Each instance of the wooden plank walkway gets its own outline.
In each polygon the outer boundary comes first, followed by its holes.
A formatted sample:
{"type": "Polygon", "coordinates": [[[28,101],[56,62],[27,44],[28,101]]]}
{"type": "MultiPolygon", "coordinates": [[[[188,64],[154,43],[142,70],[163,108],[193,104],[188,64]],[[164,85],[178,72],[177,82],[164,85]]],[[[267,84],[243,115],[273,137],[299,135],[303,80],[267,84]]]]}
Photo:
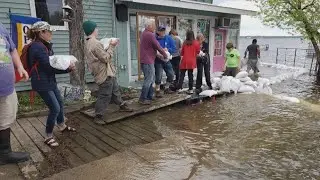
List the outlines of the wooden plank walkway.
{"type": "MultiPolygon", "coordinates": [[[[155,99],[157,100],[153,101],[152,105],[147,106],[145,105],[140,105],[138,102],[139,99],[135,99],[127,102],[130,107],[134,109],[134,112],[129,113],[125,112],[119,112],[119,108],[116,106],[112,104],[108,107],[107,112],[108,116],[106,116],[105,121],[109,123],[117,121],[131,117],[149,112],[165,107],[184,101],[190,98],[192,96],[185,94],[181,94],[173,93],[175,94],[171,94],[167,95],[160,99],[155,99]]],[[[82,111],[82,113],[92,118],[94,118],[95,114],[94,113],[94,108],[93,108],[86,110],[82,111]]]]}
{"type": "Polygon", "coordinates": [[[54,134],[60,144],[58,148],[50,148],[44,144],[46,117],[39,117],[18,119],[12,128],[12,146],[13,150],[21,150],[31,152],[31,161],[12,165],[0,166],[0,179],[8,177],[15,179],[42,179],[50,176],[56,173],[94,161],[108,156],[112,154],[126,149],[132,146],[150,143],[162,139],[161,133],[157,131],[157,127],[148,119],[130,120],[112,123],[105,126],[99,126],[92,122],[92,118],[89,118],[79,112],[67,115],[68,119],[67,124],[77,128],[77,132],[73,133],[60,133],[56,127],[54,130],[54,134]]]}

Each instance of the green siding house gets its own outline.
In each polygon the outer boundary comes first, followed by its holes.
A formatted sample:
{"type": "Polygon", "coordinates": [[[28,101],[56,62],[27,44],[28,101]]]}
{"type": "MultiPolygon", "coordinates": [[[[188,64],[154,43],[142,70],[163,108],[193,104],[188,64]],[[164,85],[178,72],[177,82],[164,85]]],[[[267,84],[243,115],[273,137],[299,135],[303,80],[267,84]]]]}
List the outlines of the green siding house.
{"type": "MultiPolygon", "coordinates": [[[[218,71],[224,56],[225,44],[230,41],[237,45],[238,43],[241,15],[254,15],[256,12],[245,10],[222,7],[212,5],[212,0],[83,0],[84,6],[84,20],[90,19],[98,23],[100,37],[116,37],[120,38],[120,45],[117,50],[115,58],[115,63],[118,69],[118,79],[120,85],[125,87],[136,84],[144,78],[139,66],[139,38],[140,34],[144,29],[144,21],[148,19],[154,19],[158,25],[166,25],[168,33],[171,29],[176,29],[183,40],[187,30],[193,30],[195,34],[200,33],[204,34],[210,46],[210,50],[212,71],[218,71]]],[[[69,54],[69,39],[68,24],[61,21],[62,15],[62,7],[64,4],[64,0],[18,0],[14,1],[8,0],[0,0],[0,21],[9,31],[10,27],[9,11],[10,9],[12,14],[16,14],[37,17],[47,21],[57,29],[53,36],[54,50],[56,54],[69,54]]],[[[30,83],[26,83],[18,83],[16,87],[18,91],[30,90],[30,83]]],[[[57,81],[69,83],[69,75],[57,75],[57,81]]],[[[88,71],[86,77],[87,84],[94,81],[92,77],[88,71]]]]}

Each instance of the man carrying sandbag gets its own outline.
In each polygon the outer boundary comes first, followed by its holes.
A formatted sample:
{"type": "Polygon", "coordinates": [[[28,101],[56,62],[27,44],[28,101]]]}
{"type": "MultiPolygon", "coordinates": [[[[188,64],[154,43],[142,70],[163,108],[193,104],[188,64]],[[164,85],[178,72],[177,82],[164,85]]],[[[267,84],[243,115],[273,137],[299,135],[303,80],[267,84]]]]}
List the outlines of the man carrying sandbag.
{"type": "Polygon", "coordinates": [[[252,44],[248,46],[245,52],[245,54],[244,58],[248,57],[247,56],[248,51],[249,53],[247,64],[247,72],[249,73],[251,69],[253,70],[255,75],[260,72],[257,66],[258,60],[260,57],[260,52],[259,45],[257,45],[257,40],[255,39],[253,39],[252,44]]]}
{"type": "Polygon", "coordinates": [[[97,24],[92,21],[87,21],[83,23],[83,27],[84,31],[87,36],[85,49],[85,53],[89,69],[94,77],[96,83],[99,85],[98,96],[95,106],[95,117],[94,121],[96,124],[103,125],[107,123],[104,120],[104,116],[106,112],[108,104],[112,101],[116,104],[120,106],[120,111],[128,112],[132,112],[133,110],[127,106],[127,105],[122,99],[119,86],[117,82],[116,75],[116,69],[112,62],[115,49],[118,43],[118,40],[111,40],[109,47],[105,50],[103,45],[98,39],[97,41],[98,33],[97,24]]]}

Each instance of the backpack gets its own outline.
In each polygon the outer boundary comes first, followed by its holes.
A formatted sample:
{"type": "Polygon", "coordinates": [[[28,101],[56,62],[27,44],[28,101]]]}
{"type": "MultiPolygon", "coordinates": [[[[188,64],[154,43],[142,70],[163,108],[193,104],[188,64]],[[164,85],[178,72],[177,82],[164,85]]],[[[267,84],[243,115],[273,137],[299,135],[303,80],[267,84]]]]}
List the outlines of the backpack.
{"type": "MultiPolygon", "coordinates": [[[[30,78],[30,76],[33,70],[35,70],[37,74],[38,78],[39,81],[40,79],[40,75],[39,77],[38,70],[39,63],[36,59],[36,63],[30,68],[29,69],[28,62],[28,51],[32,44],[37,42],[31,42],[23,47],[21,57],[20,55],[21,62],[23,66],[23,67],[27,72],[30,78]]],[[[29,99],[30,104],[33,105],[34,103],[35,92],[32,90],[31,89],[29,96],[30,96],[29,99]]],[[[20,77],[19,71],[15,70],[15,81],[16,83],[20,82],[23,78],[24,77],[20,77]]],[[[40,43],[41,44],[45,47],[48,54],[49,54],[48,49],[44,44],[40,43]]]]}
{"type": "MultiPolygon", "coordinates": [[[[35,70],[37,74],[38,78],[39,81],[40,79],[38,72],[38,69],[39,63],[36,59],[36,63],[30,68],[29,69],[28,62],[28,51],[32,44],[37,42],[31,42],[23,47],[21,57],[20,55],[21,62],[23,66],[23,67],[27,72],[30,78],[30,76],[33,70],[35,70]]],[[[16,83],[20,82],[23,78],[22,76],[21,78],[17,70],[15,70],[15,83],[16,83]]],[[[47,46],[46,48],[47,54],[48,52],[47,46]]],[[[42,44],[44,46],[42,43],[39,44],[42,44]]]]}

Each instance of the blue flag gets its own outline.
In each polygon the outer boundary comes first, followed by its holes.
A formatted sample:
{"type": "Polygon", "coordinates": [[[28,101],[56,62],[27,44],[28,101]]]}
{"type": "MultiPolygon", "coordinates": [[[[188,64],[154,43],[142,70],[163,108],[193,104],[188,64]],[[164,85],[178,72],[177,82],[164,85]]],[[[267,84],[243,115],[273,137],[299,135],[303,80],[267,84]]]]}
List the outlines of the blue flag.
{"type": "Polygon", "coordinates": [[[24,46],[24,45],[29,43],[26,36],[27,31],[30,27],[30,26],[36,22],[41,21],[41,19],[28,16],[25,16],[10,14],[11,26],[12,34],[11,34],[13,42],[16,44],[19,54],[21,54],[22,49],[24,46]]]}

